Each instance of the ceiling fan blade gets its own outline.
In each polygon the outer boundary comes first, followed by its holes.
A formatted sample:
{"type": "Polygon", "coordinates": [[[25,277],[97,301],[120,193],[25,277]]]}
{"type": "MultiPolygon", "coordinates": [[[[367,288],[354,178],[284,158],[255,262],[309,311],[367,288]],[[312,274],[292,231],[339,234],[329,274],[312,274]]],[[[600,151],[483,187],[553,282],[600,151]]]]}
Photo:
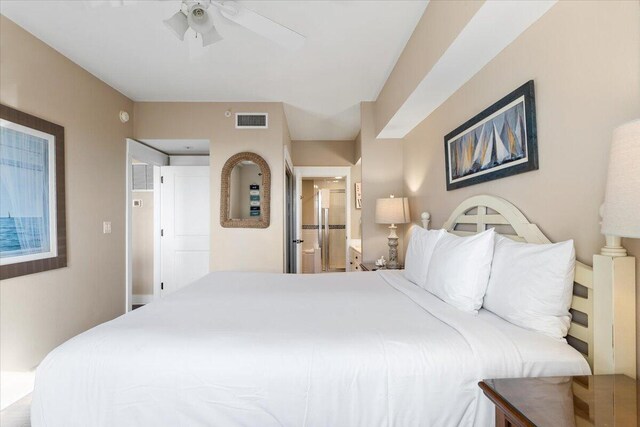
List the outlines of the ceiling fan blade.
{"type": "Polygon", "coordinates": [[[137,3],[137,0],[86,0],[83,2],[91,8],[97,8],[105,6],[120,7],[134,5],[137,3]]]}
{"type": "Polygon", "coordinates": [[[221,14],[226,18],[290,50],[296,50],[300,48],[304,45],[306,38],[302,35],[251,10],[246,8],[234,1],[226,1],[224,2],[212,2],[212,4],[218,7],[221,14]]]}

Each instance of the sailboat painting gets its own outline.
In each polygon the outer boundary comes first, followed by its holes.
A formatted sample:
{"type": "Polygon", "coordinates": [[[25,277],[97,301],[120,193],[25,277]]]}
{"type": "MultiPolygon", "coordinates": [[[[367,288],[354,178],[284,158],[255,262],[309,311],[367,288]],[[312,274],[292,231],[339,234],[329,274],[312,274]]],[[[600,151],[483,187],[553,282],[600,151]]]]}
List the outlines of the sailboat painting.
{"type": "Polygon", "coordinates": [[[0,280],[66,266],[66,247],[64,209],[64,131],[62,127],[0,104],[0,280]]]}
{"type": "Polygon", "coordinates": [[[535,115],[534,88],[533,81],[529,81],[446,136],[445,141],[447,180],[447,191],[532,170],[538,169],[537,145],[535,115]]]}

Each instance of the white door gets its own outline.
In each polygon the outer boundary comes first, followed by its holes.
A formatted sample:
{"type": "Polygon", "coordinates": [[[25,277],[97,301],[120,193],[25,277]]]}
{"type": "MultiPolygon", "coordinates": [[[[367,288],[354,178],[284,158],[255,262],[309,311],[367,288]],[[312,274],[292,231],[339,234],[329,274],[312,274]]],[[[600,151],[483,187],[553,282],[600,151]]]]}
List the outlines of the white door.
{"type": "Polygon", "coordinates": [[[209,166],[163,166],[161,170],[161,227],[162,231],[161,244],[162,261],[161,274],[161,297],[171,293],[209,273],[210,229],[210,193],[209,166]]]}

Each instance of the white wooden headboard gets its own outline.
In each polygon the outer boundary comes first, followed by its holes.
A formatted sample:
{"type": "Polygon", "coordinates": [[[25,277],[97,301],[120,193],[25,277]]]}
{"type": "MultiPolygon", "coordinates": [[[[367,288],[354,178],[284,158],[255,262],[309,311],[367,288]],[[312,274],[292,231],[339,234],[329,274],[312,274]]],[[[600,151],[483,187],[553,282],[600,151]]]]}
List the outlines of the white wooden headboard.
{"type": "MultiPolygon", "coordinates": [[[[576,262],[574,285],[574,294],[571,306],[572,320],[567,341],[585,356],[595,374],[614,373],[622,373],[636,378],[635,307],[635,259],[631,257],[616,257],[601,255],[594,255],[594,268],[580,262],[576,262]]],[[[463,201],[453,212],[443,226],[446,231],[462,236],[475,234],[493,227],[503,235],[517,241],[532,243],[551,243],[538,227],[528,221],[521,211],[508,201],[495,196],[479,195],[463,201]]],[[[426,212],[421,215],[423,227],[427,228],[431,216],[426,212]]]]}

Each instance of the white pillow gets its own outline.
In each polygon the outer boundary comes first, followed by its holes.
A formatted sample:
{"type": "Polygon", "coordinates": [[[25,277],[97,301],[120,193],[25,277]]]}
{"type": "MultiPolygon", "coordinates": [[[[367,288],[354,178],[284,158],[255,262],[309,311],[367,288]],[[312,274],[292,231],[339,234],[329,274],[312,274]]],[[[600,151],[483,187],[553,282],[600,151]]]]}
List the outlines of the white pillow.
{"type": "Polygon", "coordinates": [[[419,227],[415,227],[411,235],[406,254],[405,259],[404,275],[406,279],[423,288],[425,287],[428,269],[435,245],[442,235],[446,234],[446,230],[428,230],[419,227]]]}
{"type": "Polygon", "coordinates": [[[476,314],[482,305],[489,278],[494,248],[494,230],[490,229],[476,235],[465,237],[460,237],[446,232],[438,241],[434,249],[427,276],[425,289],[432,293],[444,301],[461,310],[476,314]]]}
{"type": "Polygon", "coordinates": [[[572,297],[575,263],[575,252],[572,240],[554,244],[536,244],[515,242],[505,237],[497,236],[496,240],[493,264],[489,283],[484,301],[484,307],[513,324],[561,339],[567,335],[571,317],[569,311],[572,297]]]}

